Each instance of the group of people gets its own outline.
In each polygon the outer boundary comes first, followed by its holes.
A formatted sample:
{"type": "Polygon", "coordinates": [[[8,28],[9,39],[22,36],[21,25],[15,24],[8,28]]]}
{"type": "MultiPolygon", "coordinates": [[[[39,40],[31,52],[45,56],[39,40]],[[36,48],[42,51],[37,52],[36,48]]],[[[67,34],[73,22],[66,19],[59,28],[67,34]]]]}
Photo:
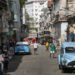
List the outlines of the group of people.
{"type": "Polygon", "coordinates": [[[50,56],[51,58],[52,54],[54,59],[55,55],[56,48],[54,43],[53,40],[51,42],[47,41],[46,42],[45,46],[46,44],[46,51],[49,51],[50,52],[50,56]]]}
{"type": "Polygon", "coordinates": [[[8,65],[9,61],[8,56],[8,52],[2,52],[2,50],[0,50],[0,75],[3,75],[3,73],[8,71],[8,65]]]}
{"type": "MultiPolygon", "coordinates": [[[[47,41],[46,42],[45,47],[46,45],[46,51],[49,51],[50,53],[50,57],[53,56],[53,59],[55,57],[56,47],[57,46],[55,41],[54,43],[53,40],[51,42],[47,41]]],[[[34,54],[37,55],[38,53],[39,44],[35,42],[33,44],[34,50],[34,54]]]]}
{"type": "Polygon", "coordinates": [[[16,43],[12,40],[7,41],[9,40],[7,40],[5,44],[2,44],[2,47],[0,49],[0,75],[3,75],[3,73],[8,71],[8,66],[10,58],[8,57],[10,57],[10,53],[12,50],[15,44],[16,43]]]}

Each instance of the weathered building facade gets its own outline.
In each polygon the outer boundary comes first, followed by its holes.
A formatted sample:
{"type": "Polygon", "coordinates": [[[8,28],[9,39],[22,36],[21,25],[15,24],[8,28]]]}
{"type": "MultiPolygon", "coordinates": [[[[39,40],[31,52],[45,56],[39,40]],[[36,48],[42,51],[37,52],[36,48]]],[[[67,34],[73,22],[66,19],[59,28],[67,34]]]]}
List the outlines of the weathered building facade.
{"type": "Polygon", "coordinates": [[[6,36],[9,34],[7,34],[9,30],[9,20],[11,16],[11,15],[8,4],[8,0],[0,0],[0,46],[1,46],[3,42],[4,45],[6,38],[6,36]]]}
{"type": "Polygon", "coordinates": [[[75,17],[74,19],[75,15],[74,16],[75,12],[75,0],[52,0],[52,4],[50,8],[51,8],[51,13],[52,17],[51,15],[51,21],[53,25],[53,27],[55,30],[55,36],[53,37],[57,37],[56,38],[61,40],[61,42],[65,41],[69,41],[69,32],[68,29],[69,31],[69,27],[70,25],[75,23],[75,17]],[[67,32],[67,31],[68,31],[68,32],[67,32]]]}
{"type": "Polygon", "coordinates": [[[21,26],[20,13],[20,4],[19,0],[14,1],[16,0],[12,1],[14,0],[0,0],[0,47],[2,44],[2,46],[6,43],[7,39],[9,40],[10,39],[14,39],[15,41],[19,41],[21,37],[21,34],[20,36],[21,32],[21,26]]]}

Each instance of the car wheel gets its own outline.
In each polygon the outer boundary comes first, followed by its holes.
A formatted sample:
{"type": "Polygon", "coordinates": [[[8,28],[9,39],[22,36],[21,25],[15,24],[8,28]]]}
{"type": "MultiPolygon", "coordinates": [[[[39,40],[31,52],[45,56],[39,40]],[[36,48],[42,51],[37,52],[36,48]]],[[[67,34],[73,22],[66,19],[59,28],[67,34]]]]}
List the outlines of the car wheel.
{"type": "Polygon", "coordinates": [[[66,69],[64,68],[62,68],[62,72],[65,73],[66,71],[66,69]]]}
{"type": "Polygon", "coordinates": [[[62,67],[63,66],[59,65],[59,69],[62,69],[62,67]]]}
{"type": "Polygon", "coordinates": [[[66,73],[70,73],[74,72],[74,69],[65,68],[64,71],[66,73]]]}
{"type": "Polygon", "coordinates": [[[29,52],[28,55],[31,55],[33,53],[29,52]]]}
{"type": "Polygon", "coordinates": [[[17,53],[14,53],[14,55],[17,55],[17,53]]]}
{"type": "Polygon", "coordinates": [[[67,73],[71,71],[72,70],[70,70],[67,68],[62,68],[62,72],[65,73],[67,73]]]}
{"type": "Polygon", "coordinates": [[[32,55],[31,51],[29,54],[32,55]]]}

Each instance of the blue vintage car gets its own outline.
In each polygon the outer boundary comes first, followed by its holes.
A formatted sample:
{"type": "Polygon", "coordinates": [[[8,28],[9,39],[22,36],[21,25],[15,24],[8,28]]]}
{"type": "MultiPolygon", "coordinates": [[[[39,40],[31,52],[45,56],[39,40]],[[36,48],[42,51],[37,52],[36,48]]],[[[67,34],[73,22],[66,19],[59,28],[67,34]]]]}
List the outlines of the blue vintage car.
{"type": "Polygon", "coordinates": [[[64,71],[67,69],[71,69],[71,71],[75,69],[75,42],[66,42],[62,43],[60,55],[59,53],[58,58],[59,69],[62,69],[64,71]]]}
{"type": "Polygon", "coordinates": [[[17,42],[15,48],[15,54],[20,53],[24,53],[31,54],[30,47],[29,48],[29,43],[27,42],[17,42]]]}

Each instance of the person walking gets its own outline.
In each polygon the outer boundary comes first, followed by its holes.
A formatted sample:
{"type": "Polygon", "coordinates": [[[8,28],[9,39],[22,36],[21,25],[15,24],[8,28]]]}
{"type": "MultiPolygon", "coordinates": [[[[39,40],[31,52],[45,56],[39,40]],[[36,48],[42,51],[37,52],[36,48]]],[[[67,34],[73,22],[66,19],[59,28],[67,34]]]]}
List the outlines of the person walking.
{"type": "Polygon", "coordinates": [[[57,51],[58,46],[57,48],[57,42],[55,40],[54,42],[55,54],[57,51]]]}
{"type": "Polygon", "coordinates": [[[71,25],[69,30],[70,32],[70,41],[72,42],[74,37],[74,33],[73,35],[74,30],[72,25],[71,25]]]}
{"type": "Polygon", "coordinates": [[[4,69],[4,64],[5,60],[4,55],[1,50],[0,48],[0,75],[3,75],[4,69]]]}
{"type": "Polygon", "coordinates": [[[51,41],[50,48],[50,58],[52,54],[53,56],[54,59],[55,50],[55,46],[53,42],[54,41],[51,41]]]}
{"type": "Polygon", "coordinates": [[[50,50],[49,49],[49,43],[50,42],[46,41],[46,51],[50,50]]]}
{"type": "Polygon", "coordinates": [[[34,46],[34,54],[36,54],[37,56],[38,53],[37,49],[38,51],[38,45],[35,41],[34,46]]]}
{"type": "Polygon", "coordinates": [[[3,58],[5,58],[4,67],[4,71],[7,72],[8,70],[9,58],[9,57],[8,53],[9,55],[8,51],[4,53],[5,57],[3,58]]]}
{"type": "Polygon", "coordinates": [[[33,45],[36,41],[36,38],[34,38],[32,39],[33,45]]]}
{"type": "Polygon", "coordinates": [[[9,52],[9,59],[13,59],[12,58],[14,55],[14,51],[15,45],[15,41],[13,39],[9,41],[9,47],[10,45],[9,52]]]}
{"type": "Polygon", "coordinates": [[[75,41],[75,24],[73,25],[74,31],[74,43],[75,41]]]}

